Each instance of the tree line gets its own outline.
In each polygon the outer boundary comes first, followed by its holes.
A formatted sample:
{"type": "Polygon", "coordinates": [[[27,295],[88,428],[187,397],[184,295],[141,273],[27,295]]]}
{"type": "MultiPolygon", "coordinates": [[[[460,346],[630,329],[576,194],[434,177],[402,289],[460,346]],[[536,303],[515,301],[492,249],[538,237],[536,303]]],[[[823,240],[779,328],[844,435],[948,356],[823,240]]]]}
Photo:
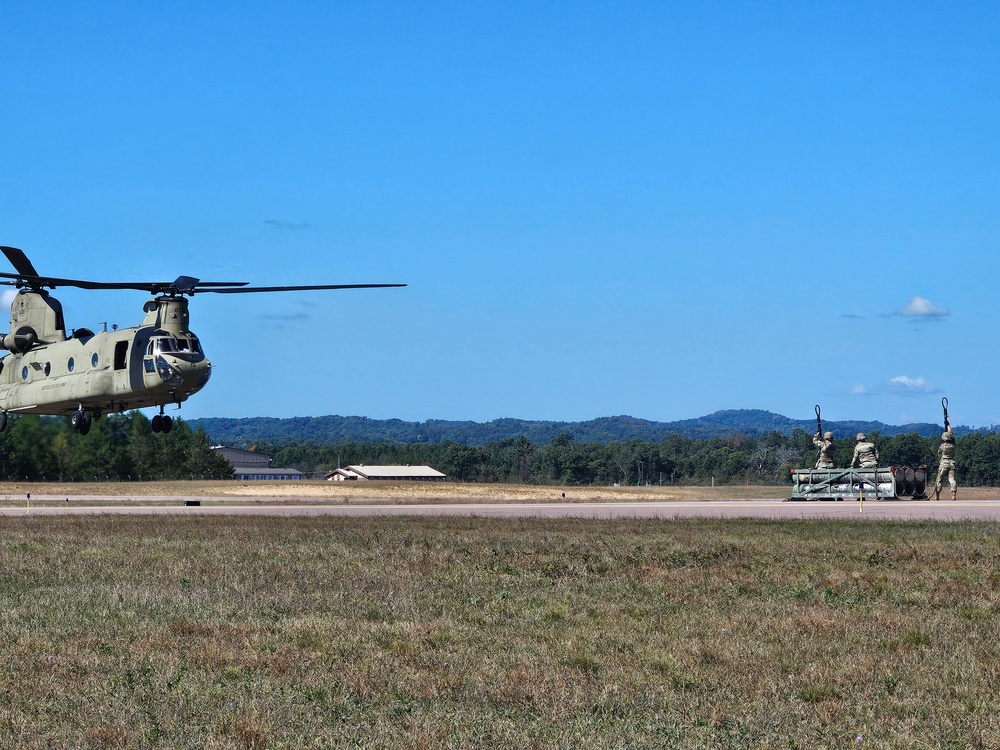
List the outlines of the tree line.
{"type": "MultiPolygon", "coordinates": [[[[565,432],[542,446],[531,443],[525,436],[504,439],[478,447],[452,442],[413,444],[348,442],[324,446],[306,444],[274,445],[258,443],[252,448],[273,456],[273,466],[298,469],[317,476],[346,465],[429,465],[460,481],[572,485],[703,484],[714,482],[720,484],[791,484],[791,470],[814,467],[817,452],[810,434],[798,428],[786,435],[775,430],[758,438],[737,434],[722,438],[691,439],[673,435],[658,443],[629,440],[606,443],[578,442],[565,432]]],[[[970,433],[957,439],[958,481],[964,485],[993,486],[1000,484],[1000,433],[970,433]]],[[[873,432],[868,437],[879,449],[881,466],[927,466],[936,472],[939,438],[924,437],[916,433],[888,436],[873,432]]],[[[849,467],[856,442],[852,437],[835,441],[837,466],[849,467]]]]}
{"type": "MultiPolygon", "coordinates": [[[[297,469],[315,477],[346,465],[430,465],[457,481],[570,485],[721,484],[790,484],[792,469],[811,468],[817,458],[811,435],[797,428],[787,435],[775,430],[758,438],[737,433],[723,438],[695,439],[672,435],[659,442],[624,440],[605,443],[577,441],[567,432],[544,444],[534,444],[524,435],[475,446],[449,441],[433,443],[345,442],[333,445],[256,443],[245,447],[272,456],[272,466],[297,469]]],[[[72,429],[65,418],[24,415],[11,417],[7,431],[0,433],[0,478],[9,481],[144,481],[158,479],[232,478],[232,466],[212,450],[209,436],[202,427],[194,430],[182,419],[175,420],[171,433],[153,434],[149,419],[140,412],[107,415],[96,421],[86,438],[72,429]]],[[[1000,432],[972,432],[957,438],[958,479],[965,486],[1000,486],[1000,432]]],[[[912,433],[885,437],[874,431],[869,437],[879,450],[882,466],[937,466],[938,439],[912,433]]],[[[835,441],[837,466],[849,467],[855,442],[853,437],[835,441]]]]}
{"type": "Polygon", "coordinates": [[[14,416],[9,421],[7,429],[0,434],[0,478],[9,481],[142,481],[166,479],[214,478],[232,478],[233,469],[223,457],[210,450],[210,441],[202,428],[194,431],[181,419],[174,420],[171,433],[154,434],[149,419],[139,411],[123,414],[106,415],[93,422],[90,433],[84,437],[70,427],[68,418],[46,417],[31,415],[14,416]]]}

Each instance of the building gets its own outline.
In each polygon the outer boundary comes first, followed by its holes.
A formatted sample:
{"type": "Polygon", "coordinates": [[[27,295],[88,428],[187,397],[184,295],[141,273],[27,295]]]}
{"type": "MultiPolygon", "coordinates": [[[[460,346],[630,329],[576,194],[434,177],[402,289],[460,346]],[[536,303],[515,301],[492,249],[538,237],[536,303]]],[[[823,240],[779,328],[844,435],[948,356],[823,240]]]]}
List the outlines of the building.
{"type": "Polygon", "coordinates": [[[379,466],[354,465],[339,469],[324,475],[325,479],[333,481],[401,480],[412,481],[443,481],[447,479],[446,475],[428,466],[379,466]]]}
{"type": "Polygon", "coordinates": [[[235,480],[264,481],[276,481],[301,480],[306,477],[303,473],[295,469],[277,468],[271,467],[271,457],[265,454],[224,446],[213,446],[211,450],[224,456],[233,467],[235,480]]]}

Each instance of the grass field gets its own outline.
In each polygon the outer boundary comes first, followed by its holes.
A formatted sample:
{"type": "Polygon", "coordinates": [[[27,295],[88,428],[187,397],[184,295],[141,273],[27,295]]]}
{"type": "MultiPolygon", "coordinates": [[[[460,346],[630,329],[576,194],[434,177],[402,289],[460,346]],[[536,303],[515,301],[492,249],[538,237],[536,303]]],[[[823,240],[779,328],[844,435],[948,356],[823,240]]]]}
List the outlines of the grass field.
{"type": "Polygon", "coordinates": [[[983,748],[1000,746],[1000,639],[998,635],[998,527],[993,524],[535,520],[346,518],[32,517],[0,519],[0,747],[213,748],[386,747],[983,748]]]}

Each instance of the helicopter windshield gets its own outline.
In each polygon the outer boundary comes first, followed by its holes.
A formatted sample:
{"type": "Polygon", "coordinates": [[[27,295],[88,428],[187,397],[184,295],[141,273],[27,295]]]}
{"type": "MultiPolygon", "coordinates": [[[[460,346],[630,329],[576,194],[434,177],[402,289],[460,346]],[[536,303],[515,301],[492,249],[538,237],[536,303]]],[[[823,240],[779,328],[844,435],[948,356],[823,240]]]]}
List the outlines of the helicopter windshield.
{"type": "Polygon", "coordinates": [[[189,336],[183,336],[175,338],[171,336],[160,336],[152,338],[149,343],[147,349],[147,354],[152,355],[158,353],[190,352],[201,355],[202,351],[198,338],[192,334],[189,336]]]}
{"type": "Polygon", "coordinates": [[[179,337],[177,340],[178,351],[186,352],[189,351],[195,353],[201,353],[200,344],[196,336],[192,335],[189,337],[179,337]]]}

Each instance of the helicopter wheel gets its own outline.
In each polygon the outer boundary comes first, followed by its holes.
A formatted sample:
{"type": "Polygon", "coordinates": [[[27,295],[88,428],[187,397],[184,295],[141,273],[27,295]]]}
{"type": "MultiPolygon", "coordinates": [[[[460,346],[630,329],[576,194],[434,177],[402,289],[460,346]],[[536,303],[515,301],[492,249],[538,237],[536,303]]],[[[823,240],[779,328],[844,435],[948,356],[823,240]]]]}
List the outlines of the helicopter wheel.
{"type": "Polygon", "coordinates": [[[154,433],[160,433],[162,430],[162,423],[164,419],[163,415],[158,414],[154,415],[151,421],[151,428],[154,433]]]}
{"type": "Polygon", "coordinates": [[[78,431],[81,435],[85,435],[89,433],[91,425],[91,418],[89,414],[82,410],[75,410],[70,417],[70,423],[72,428],[78,431]]]}
{"type": "Polygon", "coordinates": [[[0,411],[0,433],[6,430],[8,422],[8,416],[6,411],[0,411]]]}
{"type": "Polygon", "coordinates": [[[164,415],[161,422],[161,433],[169,433],[172,428],[172,419],[170,416],[164,415]]]}

